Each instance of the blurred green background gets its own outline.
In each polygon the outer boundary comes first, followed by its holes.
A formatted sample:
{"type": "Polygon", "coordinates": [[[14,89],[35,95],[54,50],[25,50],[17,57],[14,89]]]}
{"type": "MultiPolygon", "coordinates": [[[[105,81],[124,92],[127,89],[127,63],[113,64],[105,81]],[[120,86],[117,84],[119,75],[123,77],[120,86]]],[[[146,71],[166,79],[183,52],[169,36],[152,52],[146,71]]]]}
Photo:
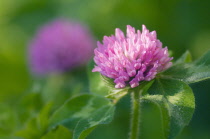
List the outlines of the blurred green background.
{"type": "MultiPolygon", "coordinates": [[[[28,44],[40,26],[58,17],[62,17],[78,21],[88,25],[97,40],[102,40],[103,35],[109,35],[113,34],[115,28],[120,28],[124,30],[128,24],[135,27],[137,29],[141,29],[141,25],[145,24],[150,31],[156,30],[159,38],[163,43],[163,45],[168,47],[173,53],[173,57],[176,59],[189,48],[194,60],[210,49],[210,0],[120,0],[0,0],[0,122],[0,133],[6,135],[0,135],[0,138],[5,139],[10,132],[18,127],[21,123],[17,122],[16,112],[17,110],[15,106],[17,102],[31,87],[35,79],[31,76],[29,66],[28,68],[27,50],[28,44]]],[[[191,122],[177,138],[180,139],[210,139],[210,85],[210,81],[202,82],[191,85],[195,94],[196,104],[195,112],[191,122]]],[[[91,139],[126,139],[129,125],[129,97],[127,96],[119,102],[116,112],[114,121],[109,125],[103,125],[94,130],[88,138],[91,139]]],[[[28,109],[38,109],[40,104],[36,105],[28,109]]],[[[28,102],[22,104],[28,105],[28,102]]],[[[31,101],[29,97],[27,101],[31,101]]],[[[150,126],[149,129],[156,124],[150,126]]]]}

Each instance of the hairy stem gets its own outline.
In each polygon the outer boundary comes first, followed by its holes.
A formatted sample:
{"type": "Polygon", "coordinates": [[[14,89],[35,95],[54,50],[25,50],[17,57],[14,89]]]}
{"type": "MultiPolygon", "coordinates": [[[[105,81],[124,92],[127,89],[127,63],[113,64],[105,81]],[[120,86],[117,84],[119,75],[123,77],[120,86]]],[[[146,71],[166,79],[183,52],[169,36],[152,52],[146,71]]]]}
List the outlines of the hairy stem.
{"type": "Polygon", "coordinates": [[[131,92],[131,114],[130,129],[129,139],[137,139],[139,138],[139,134],[140,126],[139,127],[140,121],[140,95],[141,93],[139,89],[135,89],[135,90],[131,92]]]}

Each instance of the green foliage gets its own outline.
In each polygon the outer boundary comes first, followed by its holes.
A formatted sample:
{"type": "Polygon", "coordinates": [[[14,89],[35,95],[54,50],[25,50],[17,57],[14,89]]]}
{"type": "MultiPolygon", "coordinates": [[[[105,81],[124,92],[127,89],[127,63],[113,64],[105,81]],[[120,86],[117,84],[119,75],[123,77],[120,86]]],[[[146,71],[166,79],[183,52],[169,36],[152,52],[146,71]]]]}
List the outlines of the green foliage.
{"type": "Polygon", "coordinates": [[[197,82],[208,79],[210,78],[210,51],[207,52],[207,53],[197,60],[193,62],[189,63],[184,63],[189,56],[187,56],[184,60],[183,58],[183,62],[178,62],[181,61],[183,56],[182,56],[180,60],[178,60],[177,64],[176,64],[164,72],[161,76],[164,78],[170,78],[180,80],[185,82],[188,83],[188,84],[197,82]]]}
{"type": "Polygon", "coordinates": [[[113,104],[107,99],[103,97],[98,96],[89,94],[84,94],[66,101],[66,102],[51,115],[51,111],[52,105],[51,103],[46,105],[40,112],[37,116],[33,116],[27,123],[24,128],[16,133],[16,136],[21,137],[28,139],[35,139],[43,137],[43,139],[49,137],[53,137],[55,138],[61,134],[67,132],[67,136],[63,136],[63,138],[71,136],[72,138],[72,134],[69,130],[74,131],[74,139],[80,138],[84,138],[97,126],[101,124],[106,124],[111,122],[113,118],[115,108],[113,104]]]}
{"type": "MultiPolygon", "coordinates": [[[[150,89],[148,90],[148,94],[142,96],[141,100],[144,106],[144,103],[153,103],[149,106],[153,108],[152,111],[159,111],[160,117],[152,117],[150,116],[151,119],[156,118],[156,119],[161,121],[157,129],[161,131],[157,133],[158,136],[162,136],[164,138],[172,138],[176,137],[189,122],[191,119],[194,112],[195,104],[194,96],[191,89],[188,85],[183,82],[177,80],[169,79],[161,79],[157,78],[154,82],[150,89]]],[[[143,119],[143,127],[146,124],[143,119]]],[[[142,132],[143,136],[145,132],[142,132]]],[[[142,113],[144,116],[144,111],[142,113]]],[[[148,132],[146,131],[145,131],[146,134],[148,132]]],[[[148,118],[147,121],[149,120],[148,118]]]]}
{"type": "Polygon", "coordinates": [[[113,118],[115,109],[116,108],[112,105],[107,105],[109,106],[104,106],[99,109],[91,114],[90,116],[79,121],[74,131],[74,135],[73,139],[85,139],[88,134],[98,125],[103,124],[107,124],[111,122],[113,118]]]}
{"type": "Polygon", "coordinates": [[[29,120],[30,119],[35,117],[41,110],[43,106],[44,106],[41,98],[41,94],[39,92],[33,93],[28,92],[22,96],[21,99],[19,99],[17,103],[14,107],[14,112],[15,110],[18,122],[18,128],[15,130],[20,130],[21,127],[22,129],[24,124],[25,125],[29,120]]]}
{"type": "Polygon", "coordinates": [[[0,104],[0,113],[1,111],[0,116],[0,138],[3,137],[1,138],[8,136],[10,132],[14,132],[13,131],[16,127],[17,122],[16,118],[16,114],[9,106],[2,104],[0,104]]]}
{"type": "Polygon", "coordinates": [[[87,70],[88,75],[89,79],[89,82],[90,92],[104,96],[106,96],[108,94],[109,90],[109,89],[104,82],[103,83],[102,76],[101,77],[100,73],[96,72],[92,72],[92,68],[93,69],[95,64],[93,60],[91,60],[88,65],[87,70]]]}
{"type": "Polygon", "coordinates": [[[210,50],[203,56],[197,60],[193,62],[191,60],[191,54],[187,51],[176,61],[174,62],[173,66],[164,72],[158,75],[151,87],[149,88],[148,93],[144,94],[141,100],[143,104],[142,113],[142,138],[150,138],[154,135],[148,134],[152,131],[154,131],[153,133],[161,138],[172,138],[176,137],[189,122],[191,119],[194,112],[195,104],[194,96],[191,89],[187,84],[202,81],[210,78],[210,50]],[[151,127],[149,131],[147,125],[153,124],[154,122],[156,126],[151,127]],[[143,121],[153,121],[148,123],[143,121]],[[153,115],[150,114],[153,113],[153,115]]]}
{"type": "Polygon", "coordinates": [[[129,88],[130,87],[125,87],[127,88],[119,89],[113,88],[113,89],[109,91],[109,94],[105,97],[112,99],[113,103],[117,103],[121,98],[128,94],[129,88]]]}
{"type": "Polygon", "coordinates": [[[186,63],[192,62],[192,57],[189,51],[186,51],[178,60],[173,63],[173,65],[177,64],[186,63]]]}
{"type": "Polygon", "coordinates": [[[59,124],[68,124],[68,122],[71,123],[72,128],[74,128],[73,123],[77,124],[75,123],[81,118],[85,118],[89,116],[93,111],[100,108],[101,107],[110,103],[109,100],[107,100],[101,97],[94,96],[87,94],[83,95],[82,95],[69,100],[55,112],[52,116],[50,120],[50,126],[53,127],[59,124]]]}
{"type": "Polygon", "coordinates": [[[61,124],[67,127],[71,130],[74,130],[74,139],[81,138],[81,139],[86,137],[97,125],[110,123],[113,118],[114,112],[114,105],[107,99],[103,97],[98,96],[89,94],[85,94],[80,96],[73,98],[69,100],[54,113],[50,119],[50,122],[49,127],[51,128],[61,124]]]}
{"type": "Polygon", "coordinates": [[[72,139],[72,132],[68,130],[68,129],[63,126],[59,125],[61,126],[59,126],[54,129],[53,129],[50,131],[45,135],[40,139],[60,139],[58,138],[63,139],[72,139]]]}
{"type": "Polygon", "coordinates": [[[23,129],[17,132],[16,135],[16,136],[21,137],[28,139],[36,139],[42,137],[43,134],[45,133],[48,126],[48,124],[50,112],[52,106],[53,105],[49,103],[49,104],[46,105],[40,112],[37,116],[30,119],[23,129]]]}

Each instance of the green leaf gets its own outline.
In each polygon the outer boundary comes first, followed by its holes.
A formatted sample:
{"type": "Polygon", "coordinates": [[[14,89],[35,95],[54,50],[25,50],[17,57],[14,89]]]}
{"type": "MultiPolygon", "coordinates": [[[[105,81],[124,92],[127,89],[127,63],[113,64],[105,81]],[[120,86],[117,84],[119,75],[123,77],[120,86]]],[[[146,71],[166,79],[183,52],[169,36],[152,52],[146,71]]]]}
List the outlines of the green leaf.
{"type": "Polygon", "coordinates": [[[0,103],[0,113],[1,111],[0,116],[0,138],[2,137],[11,135],[11,134],[15,129],[17,125],[18,122],[16,113],[15,112],[12,108],[12,107],[6,104],[2,103],[0,103]]]}
{"type": "Polygon", "coordinates": [[[50,131],[40,139],[60,139],[58,138],[63,139],[72,139],[72,135],[73,135],[71,131],[70,131],[66,128],[65,127],[60,125],[61,126],[59,126],[54,129],[50,131]]]}
{"type": "Polygon", "coordinates": [[[174,64],[188,63],[192,61],[192,57],[189,51],[187,51],[177,60],[176,61],[174,64]]]}
{"type": "Polygon", "coordinates": [[[194,62],[196,66],[197,65],[208,66],[210,66],[210,49],[209,51],[204,54],[204,55],[194,62]]]}
{"type": "Polygon", "coordinates": [[[22,130],[16,132],[16,134],[18,137],[22,137],[28,139],[36,139],[41,137],[45,132],[48,126],[48,122],[51,108],[52,104],[50,103],[47,104],[47,105],[43,107],[43,108],[37,116],[30,119],[22,130]]]}
{"type": "Polygon", "coordinates": [[[183,81],[187,83],[190,83],[189,80],[191,76],[193,73],[194,72],[190,69],[192,66],[192,64],[187,64],[181,63],[183,64],[177,64],[172,66],[172,67],[165,71],[161,74],[160,75],[161,78],[164,78],[175,79],[183,81]]]}
{"type": "Polygon", "coordinates": [[[209,50],[206,54],[194,62],[190,63],[183,64],[185,63],[176,64],[164,72],[160,75],[162,78],[166,78],[177,79],[185,82],[188,83],[188,84],[197,82],[208,79],[210,78],[210,52],[209,50]]]}
{"type": "Polygon", "coordinates": [[[17,105],[15,107],[16,112],[18,116],[18,120],[20,123],[20,125],[24,125],[22,124],[26,122],[26,120],[27,120],[33,117],[34,117],[35,114],[39,113],[39,112],[41,109],[43,105],[42,99],[41,98],[41,94],[39,93],[34,93],[26,92],[28,93],[24,94],[20,100],[17,101],[19,101],[17,105]]]}
{"type": "Polygon", "coordinates": [[[103,81],[108,88],[111,89],[115,88],[115,85],[114,80],[105,76],[101,75],[103,81]]]}
{"type": "Polygon", "coordinates": [[[74,134],[73,139],[84,139],[89,133],[91,131],[98,125],[101,124],[107,124],[111,122],[114,116],[115,107],[111,106],[113,105],[107,105],[109,106],[104,106],[90,115],[90,116],[79,121],[74,131],[74,134]]]}
{"type": "Polygon", "coordinates": [[[57,125],[61,124],[68,125],[68,123],[72,125],[68,128],[72,129],[74,128],[76,123],[82,118],[85,118],[89,116],[94,111],[102,107],[102,106],[110,104],[110,102],[109,100],[102,97],[97,96],[89,94],[86,94],[73,98],[69,100],[54,113],[50,119],[50,127],[54,127],[57,125]]]}
{"type": "Polygon", "coordinates": [[[160,106],[164,106],[160,100],[159,103],[152,101],[146,98],[142,98],[141,101],[141,107],[140,124],[140,138],[145,139],[156,139],[154,138],[161,139],[167,139],[165,133],[164,134],[165,129],[169,129],[168,122],[169,122],[169,118],[167,109],[163,109],[165,108],[160,106]]]}
{"type": "MultiPolygon", "coordinates": [[[[195,107],[195,103],[194,96],[191,89],[188,85],[183,82],[177,80],[169,79],[161,79],[157,78],[154,82],[149,90],[148,89],[149,94],[142,96],[141,100],[144,106],[145,105],[151,108],[150,113],[149,111],[151,120],[153,120],[157,119],[157,123],[159,124],[158,129],[153,129],[156,130],[160,130],[156,134],[163,137],[164,138],[173,138],[179,134],[182,130],[190,121],[194,112],[195,107]],[[158,117],[153,114],[153,113],[155,111],[156,115],[162,115],[158,117]]],[[[146,123],[144,123],[145,120],[146,119],[142,120],[142,126],[146,125],[146,123]]],[[[144,111],[142,111],[143,116],[141,117],[144,117],[144,111]]],[[[150,134],[152,132],[151,128],[150,130],[150,134]]],[[[153,126],[152,129],[154,128],[153,126]]]]}
{"type": "Polygon", "coordinates": [[[93,69],[95,64],[93,60],[89,62],[87,70],[89,80],[90,92],[104,96],[108,94],[109,90],[109,89],[106,85],[106,83],[104,82],[102,77],[100,73],[98,72],[92,72],[92,68],[93,69]]]}
{"type": "MultiPolygon", "coordinates": [[[[113,100],[113,104],[114,102],[115,104],[123,97],[129,93],[127,92],[132,92],[134,88],[127,87],[120,89],[114,88],[110,89],[109,93],[106,97],[113,100]]],[[[154,80],[150,81],[149,82],[147,81],[144,82],[144,81],[139,84],[141,85],[137,87],[140,87],[142,90],[142,94],[146,94],[147,92],[147,91],[152,84],[154,80]]]]}
{"type": "Polygon", "coordinates": [[[52,105],[52,103],[48,103],[48,104],[44,106],[44,107],[39,114],[37,118],[37,120],[39,127],[41,131],[45,131],[47,128],[49,123],[49,119],[52,105]]]}
{"type": "Polygon", "coordinates": [[[28,124],[26,124],[24,129],[20,130],[15,133],[16,136],[28,139],[33,139],[40,138],[41,134],[40,136],[40,132],[38,128],[37,127],[37,121],[35,117],[31,119],[29,119],[31,120],[26,123],[28,124]]]}
{"type": "Polygon", "coordinates": [[[127,88],[120,89],[114,88],[114,89],[109,91],[109,93],[106,97],[113,100],[113,104],[114,102],[116,104],[121,98],[127,94],[128,94],[129,88],[130,87],[125,87],[127,88]]]}
{"type": "Polygon", "coordinates": [[[74,130],[75,128],[74,137],[75,139],[80,138],[85,138],[97,125],[102,124],[108,124],[112,120],[114,113],[114,105],[107,99],[103,97],[97,96],[95,95],[86,94],[79,96],[69,100],[59,109],[54,113],[50,120],[50,127],[54,127],[60,124],[62,124],[69,128],[69,129],[74,130]]]}

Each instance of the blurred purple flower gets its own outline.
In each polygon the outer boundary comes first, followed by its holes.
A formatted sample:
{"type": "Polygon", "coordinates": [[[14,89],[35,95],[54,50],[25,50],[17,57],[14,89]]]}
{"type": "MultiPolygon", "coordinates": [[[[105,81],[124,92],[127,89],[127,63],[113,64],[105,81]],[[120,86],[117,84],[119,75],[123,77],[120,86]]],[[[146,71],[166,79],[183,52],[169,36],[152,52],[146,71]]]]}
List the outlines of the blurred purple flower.
{"type": "Polygon", "coordinates": [[[127,27],[127,33],[125,37],[123,32],[117,28],[115,31],[115,36],[113,35],[109,37],[104,36],[102,45],[99,41],[98,46],[94,51],[95,55],[94,60],[97,65],[93,70],[93,72],[99,72],[103,75],[114,79],[115,84],[116,82],[115,88],[124,88],[128,82],[132,88],[138,86],[140,81],[149,81],[155,78],[156,74],[168,68],[173,64],[170,62],[173,58],[169,57],[167,47],[162,48],[162,43],[157,39],[155,31],[150,32],[143,24],[141,33],[138,29],[136,34],[135,28],[134,28],[129,25],[127,27]]]}
{"type": "Polygon", "coordinates": [[[82,64],[84,64],[89,60],[92,55],[94,43],[93,39],[88,29],[84,26],[78,23],[69,21],[64,19],[58,19],[45,25],[39,29],[34,39],[30,44],[29,51],[29,55],[30,63],[32,71],[36,74],[42,74],[40,75],[47,74],[53,72],[63,72],[71,69],[82,64]]]}

